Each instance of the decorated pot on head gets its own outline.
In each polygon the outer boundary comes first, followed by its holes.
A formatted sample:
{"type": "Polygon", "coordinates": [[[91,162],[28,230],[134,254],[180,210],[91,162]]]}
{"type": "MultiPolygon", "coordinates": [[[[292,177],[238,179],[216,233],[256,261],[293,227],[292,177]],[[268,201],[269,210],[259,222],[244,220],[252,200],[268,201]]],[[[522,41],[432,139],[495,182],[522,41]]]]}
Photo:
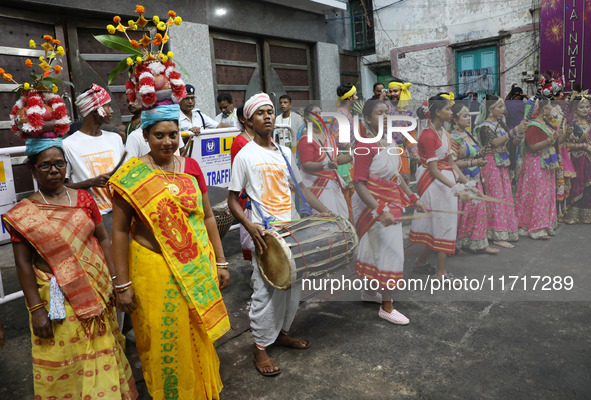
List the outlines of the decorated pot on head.
{"type": "MultiPolygon", "coordinates": [[[[27,141],[27,152],[31,140],[61,138],[69,129],[70,120],[67,109],[61,97],[57,94],[59,89],[57,83],[70,83],[51,76],[51,74],[59,75],[62,69],[59,63],[65,52],[58,39],[54,39],[49,35],[43,35],[44,43],[39,46],[44,49],[44,55],[38,58],[39,64],[28,58],[25,62],[26,67],[31,69],[31,81],[22,83],[15,82],[11,74],[0,68],[0,74],[5,81],[17,84],[16,95],[17,100],[10,113],[11,130],[22,139],[27,141]]],[[[29,41],[29,48],[36,48],[37,45],[33,39],[29,41]]]]}
{"type": "Polygon", "coordinates": [[[165,44],[171,39],[169,33],[171,26],[182,24],[182,19],[172,10],[168,12],[167,19],[161,20],[157,15],[149,19],[144,18],[145,8],[138,4],[135,11],[138,15],[137,20],[129,20],[127,26],[123,25],[119,16],[112,17],[116,26],[111,24],[106,27],[110,35],[102,35],[94,37],[101,43],[111,48],[118,50],[125,49],[131,56],[121,60],[119,66],[109,74],[109,85],[113,82],[117,75],[128,68],[130,77],[125,86],[129,102],[142,107],[145,111],[159,105],[178,104],[186,95],[185,85],[173,61],[174,54],[170,51],[165,54],[163,50],[165,44]],[[142,29],[143,37],[139,40],[132,40],[128,34],[129,30],[136,31],[142,29]],[[147,28],[149,24],[154,24],[157,30],[155,35],[151,38],[147,28]],[[117,36],[116,32],[123,33],[125,37],[117,36]]]}

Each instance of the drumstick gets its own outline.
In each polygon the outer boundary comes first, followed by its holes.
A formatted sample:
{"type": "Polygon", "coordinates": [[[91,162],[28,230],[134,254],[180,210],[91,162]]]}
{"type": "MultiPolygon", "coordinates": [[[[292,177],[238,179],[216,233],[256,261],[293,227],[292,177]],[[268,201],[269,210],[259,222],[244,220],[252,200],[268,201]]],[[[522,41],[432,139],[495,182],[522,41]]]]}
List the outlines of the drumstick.
{"type": "Polygon", "coordinates": [[[119,162],[115,167],[111,173],[108,175],[113,175],[123,164],[127,155],[127,150],[125,150],[119,162]]]}
{"type": "Polygon", "coordinates": [[[396,220],[397,221],[401,221],[418,219],[425,218],[429,218],[433,216],[431,213],[420,213],[422,214],[418,214],[410,216],[403,216],[399,218],[395,218],[396,220]]]}
{"type": "Polygon", "coordinates": [[[465,212],[461,211],[444,210],[440,209],[435,209],[427,208],[426,210],[429,212],[438,212],[443,213],[456,214],[465,215],[465,212]]]}
{"type": "Polygon", "coordinates": [[[479,196],[471,196],[470,199],[482,201],[487,202],[504,204],[505,205],[509,205],[511,206],[512,204],[503,200],[498,199],[485,195],[481,195],[483,196],[477,195],[479,196]]]}

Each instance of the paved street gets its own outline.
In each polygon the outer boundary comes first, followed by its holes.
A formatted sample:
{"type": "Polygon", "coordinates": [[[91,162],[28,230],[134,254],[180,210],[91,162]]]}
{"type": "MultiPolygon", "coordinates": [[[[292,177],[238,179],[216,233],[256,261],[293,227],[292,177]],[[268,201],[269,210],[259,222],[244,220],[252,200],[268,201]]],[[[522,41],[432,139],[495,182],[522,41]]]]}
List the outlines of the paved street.
{"type": "MultiPolygon", "coordinates": [[[[251,267],[242,260],[236,230],[224,238],[224,246],[231,259],[231,288],[224,293],[233,328],[218,344],[225,399],[583,399],[591,398],[591,337],[589,325],[591,315],[589,226],[560,226],[558,236],[547,242],[522,238],[513,250],[503,250],[499,256],[476,255],[454,256],[449,259],[448,270],[458,276],[495,282],[494,289],[434,295],[423,292],[398,293],[396,307],[410,319],[410,325],[402,327],[390,324],[377,317],[378,305],[357,301],[359,294],[342,292],[338,296],[320,293],[310,297],[301,305],[291,333],[311,340],[313,346],[306,351],[272,348],[270,354],[284,372],[276,378],[263,378],[253,368],[252,338],[248,329],[249,273],[251,267]],[[572,290],[541,291],[542,280],[534,293],[531,285],[537,276],[572,276],[572,290]],[[509,276],[519,277],[511,290],[509,276]]],[[[0,306],[0,312],[7,329],[7,343],[0,355],[0,398],[33,399],[29,336],[24,300],[20,299],[0,306]]],[[[9,244],[0,247],[0,261],[6,289],[10,293],[18,288],[9,244]]],[[[411,264],[421,248],[413,245],[406,249],[405,277],[425,280],[425,276],[412,273],[411,264]]],[[[130,344],[127,350],[133,364],[137,364],[134,346],[130,344]]]]}

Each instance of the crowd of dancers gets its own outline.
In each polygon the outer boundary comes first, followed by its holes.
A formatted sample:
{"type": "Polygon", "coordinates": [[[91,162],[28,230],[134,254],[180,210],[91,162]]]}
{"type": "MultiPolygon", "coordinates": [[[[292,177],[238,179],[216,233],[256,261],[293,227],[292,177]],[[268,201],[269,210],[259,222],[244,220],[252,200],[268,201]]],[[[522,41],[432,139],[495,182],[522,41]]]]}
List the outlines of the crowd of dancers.
{"type": "MultiPolygon", "coordinates": [[[[136,399],[138,395],[114,306],[131,316],[146,385],[153,399],[218,399],[223,386],[214,343],[231,328],[221,291],[230,285],[230,263],[226,260],[200,166],[196,160],[179,154],[184,129],[181,103],[188,93],[170,53],[161,52],[170,27],[183,22],[172,9],[166,18],[146,19],[144,7],[136,6],[137,19],[124,26],[117,15],[107,29],[112,36],[102,43],[120,48],[122,40],[130,52],[140,47],[136,40],[114,36],[141,27],[145,34],[137,58],[126,58],[130,78],[125,87],[129,102],[142,108],[138,134],[145,152],[126,160],[119,135],[100,129],[112,113],[110,97],[99,84],[79,93],[75,102],[85,120],[79,130],[61,143],[70,121],[54,80],[34,79],[18,85],[19,98],[12,110],[12,131],[26,141],[26,156],[39,190],[2,216],[11,236],[18,275],[25,297],[30,318],[35,398],[86,398],[136,399]],[[121,163],[95,175],[79,153],[114,142],[119,150],[104,150],[111,162],[118,154],[121,163]],[[164,33],[149,37],[148,22],[164,33]],[[112,229],[104,225],[112,207],[112,229]]],[[[437,280],[455,279],[447,270],[448,255],[469,251],[495,254],[522,236],[550,240],[558,223],[591,223],[591,106],[587,92],[572,93],[563,104],[537,96],[507,125],[505,100],[490,94],[485,97],[474,122],[470,104],[455,99],[454,93],[439,93],[412,111],[410,83],[395,79],[368,101],[359,101],[354,85],[341,85],[337,90],[337,112],[350,123],[349,142],[336,141],[343,129],[335,118],[327,127],[319,105],[311,104],[304,109],[304,124],[295,127],[289,149],[273,139],[277,115],[273,101],[264,93],[253,94],[237,112],[241,133],[233,140],[228,209],[240,223],[244,258],[252,260],[250,320],[255,370],[267,377],[283,372],[266,351],[272,344],[306,351],[311,341],[289,335],[300,302],[301,284],[280,291],[263,280],[255,254],[266,252],[265,230],[301,217],[298,213],[331,212],[354,222],[359,240],[355,272],[378,283],[379,291],[362,291],[360,300],[379,303],[378,317],[398,325],[408,325],[409,319],[393,306],[393,292],[403,278],[404,256],[402,221],[405,208],[415,208],[408,241],[425,246],[413,267],[437,280]],[[427,126],[408,135],[396,132],[389,138],[389,116],[419,117],[427,126]],[[354,137],[354,112],[362,119],[361,140],[354,137]],[[416,178],[416,194],[409,185],[413,171],[416,178]],[[300,195],[301,210],[292,199],[294,191],[300,195]],[[436,266],[429,264],[436,253],[436,266]]],[[[57,39],[45,34],[41,60],[42,77],[61,71],[55,60],[66,53],[57,39]]],[[[282,122],[297,120],[282,98],[282,122]]],[[[3,79],[14,80],[2,69],[3,79]]],[[[399,129],[407,122],[397,121],[399,129]]]]}

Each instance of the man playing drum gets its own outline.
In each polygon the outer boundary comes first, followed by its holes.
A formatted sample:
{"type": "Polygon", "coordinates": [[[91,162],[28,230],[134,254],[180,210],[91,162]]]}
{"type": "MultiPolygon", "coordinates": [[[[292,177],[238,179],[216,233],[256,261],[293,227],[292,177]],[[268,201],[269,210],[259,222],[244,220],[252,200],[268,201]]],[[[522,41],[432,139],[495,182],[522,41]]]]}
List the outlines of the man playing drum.
{"type": "MultiPolygon", "coordinates": [[[[252,237],[254,249],[261,254],[267,249],[263,236],[263,226],[268,227],[270,221],[288,221],[293,219],[290,184],[290,171],[285,157],[291,157],[291,151],[283,146],[279,147],[271,140],[275,119],[274,107],[268,95],[263,92],[251,97],[244,105],[245,124],[255,133],[253,140],[244,146],[236,156],[232,168],[232,176],[229,188],[228,204],[232,213],[246,229],[252,237]],[[239,203],[239,195],[243,187],[253,203],[251,221],[246,217],[239,203]]],[[[254,268],[252,278],[253,291],[251,308],[249,314],[254,342],[255,367],[263,376],[274,376],[281,372],[266,352],[266,347],[272,344],[276,344],[297,349],[307,349],[310,345],[309,341],[289,336],[288,332],[298,307],[301,293],[301,285],[297,284],[286,290],[278,290],[273,288],[264,281],[259,270],[256,257],[253,257],[254,268]]],[[[302,179],[295,163],[291,162],[292,173],[302,192],[313,208],[321,212],[328,212],[327,208],[301,183],[302,179]]]]}

